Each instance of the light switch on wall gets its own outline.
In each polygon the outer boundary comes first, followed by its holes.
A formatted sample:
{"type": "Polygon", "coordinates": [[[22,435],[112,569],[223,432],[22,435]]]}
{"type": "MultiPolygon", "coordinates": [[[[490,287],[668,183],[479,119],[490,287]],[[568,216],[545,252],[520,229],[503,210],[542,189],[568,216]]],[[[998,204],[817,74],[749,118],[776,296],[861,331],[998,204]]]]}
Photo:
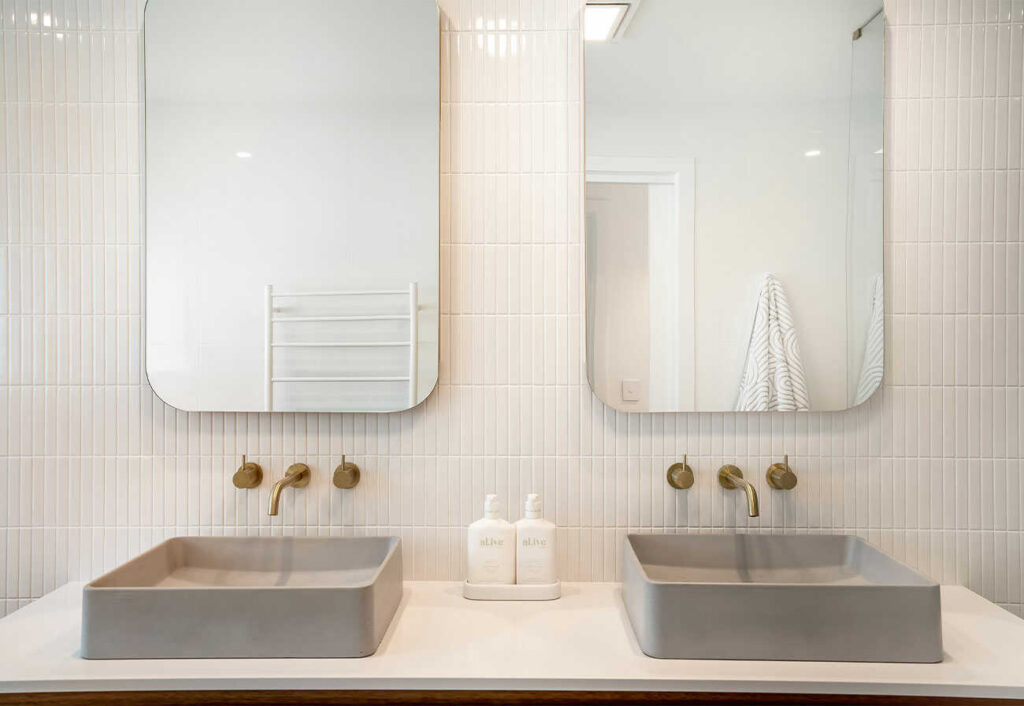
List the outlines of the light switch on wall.
{"type": "Polygon", "coordinates": [[[641,382],[638,380],[622,380],[621,394],[622,400],[626,402],[635,402],[640,400],[641,396],[641,382]]]}

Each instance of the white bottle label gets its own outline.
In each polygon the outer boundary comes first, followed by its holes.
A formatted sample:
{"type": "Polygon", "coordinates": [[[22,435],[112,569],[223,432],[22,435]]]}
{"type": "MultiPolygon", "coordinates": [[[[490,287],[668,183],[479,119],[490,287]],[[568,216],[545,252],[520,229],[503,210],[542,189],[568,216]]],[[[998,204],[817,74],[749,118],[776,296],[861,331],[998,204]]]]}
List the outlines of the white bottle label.
{"type": "Polygon", "coordinates": [[[503,553],[501,550],[505,543],[502,538],[488,536],[480,537],[479,544],[481,550],[480,555],[480,568],[485,575],[492,581],[499,579],[503,564],[503,553]]]}
{"type": "Polygon", "coordinates": [[[554,535],[553,531],[546,528],[520,529],[517,538],[517,583],[547,584],[556,582],[554,535]]]}
{"type": "Polygon", "coordinates": [[[468,546],[468,580],[472,583],[513,583],[515,579],[515,549],[514,530],[509,524],[503,531],[495,531],[490,528],[471,528],[468,546]]]}

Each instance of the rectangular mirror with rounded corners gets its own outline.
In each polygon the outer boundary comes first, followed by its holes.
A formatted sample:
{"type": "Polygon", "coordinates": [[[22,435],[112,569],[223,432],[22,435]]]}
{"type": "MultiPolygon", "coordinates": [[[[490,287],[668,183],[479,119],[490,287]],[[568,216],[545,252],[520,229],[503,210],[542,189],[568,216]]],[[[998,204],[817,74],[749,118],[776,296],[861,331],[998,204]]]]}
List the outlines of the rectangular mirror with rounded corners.
{"type": "Polygon", "coordinates": [[[185,410],[240,411],[395,411],[413,407],[430,395],[438,376],[439,200],[439,13],[431,0],[148,0],[144,24],[145,107],[146,367],[153,390],[167,403],[185,410]]]}
{"type": "Polygon", "coordinates": [[[616,409],[635,412],[840,410],[865,402],[881,383],[884,356],[882,255],[884,44],[885,20],[880,0],[741,0],[727,3],[690,0],[590,0],[585,6],[585,206],[587,373],[596,396],[616,409]]]}

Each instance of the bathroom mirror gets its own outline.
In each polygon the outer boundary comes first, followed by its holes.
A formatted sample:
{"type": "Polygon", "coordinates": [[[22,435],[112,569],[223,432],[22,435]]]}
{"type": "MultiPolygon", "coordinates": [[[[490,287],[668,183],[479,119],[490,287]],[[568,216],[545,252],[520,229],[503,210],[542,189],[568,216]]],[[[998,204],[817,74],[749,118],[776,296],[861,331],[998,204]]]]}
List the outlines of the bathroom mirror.
{"type": "Polygon", "coordinates": [[[724,3],[701,0],[600,0],[585,7],[585,208],[587,372],[598,398],[620,411],[836,411],[863,403],[881,383],[883,360],[883,75],[884,17],[880,0],[740,0],[724,3]]]}
{"type": "Polygon", "coordinates": [[[436,383],[438,368],[439,200],[439,15],[433,0],[147,0],[144,28],[145,106],[146,366],[152,388],[167,403],[185,410],[260,411],[393,411],[412,407],[426,398],[436,383]]]}

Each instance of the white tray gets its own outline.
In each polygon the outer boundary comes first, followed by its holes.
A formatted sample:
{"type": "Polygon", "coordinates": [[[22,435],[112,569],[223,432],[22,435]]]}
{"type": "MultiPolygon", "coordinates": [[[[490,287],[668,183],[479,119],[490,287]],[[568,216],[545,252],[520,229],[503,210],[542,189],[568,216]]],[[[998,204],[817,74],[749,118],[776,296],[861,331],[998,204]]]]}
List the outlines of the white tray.
{"type": "Polygon", "coordinates": [[[549,584],[474,584],[467,581],[463,583],[463,597],[472,600],[515,601],[534,601],[558,599],[561,594],[559,581],[549,584]]]}

